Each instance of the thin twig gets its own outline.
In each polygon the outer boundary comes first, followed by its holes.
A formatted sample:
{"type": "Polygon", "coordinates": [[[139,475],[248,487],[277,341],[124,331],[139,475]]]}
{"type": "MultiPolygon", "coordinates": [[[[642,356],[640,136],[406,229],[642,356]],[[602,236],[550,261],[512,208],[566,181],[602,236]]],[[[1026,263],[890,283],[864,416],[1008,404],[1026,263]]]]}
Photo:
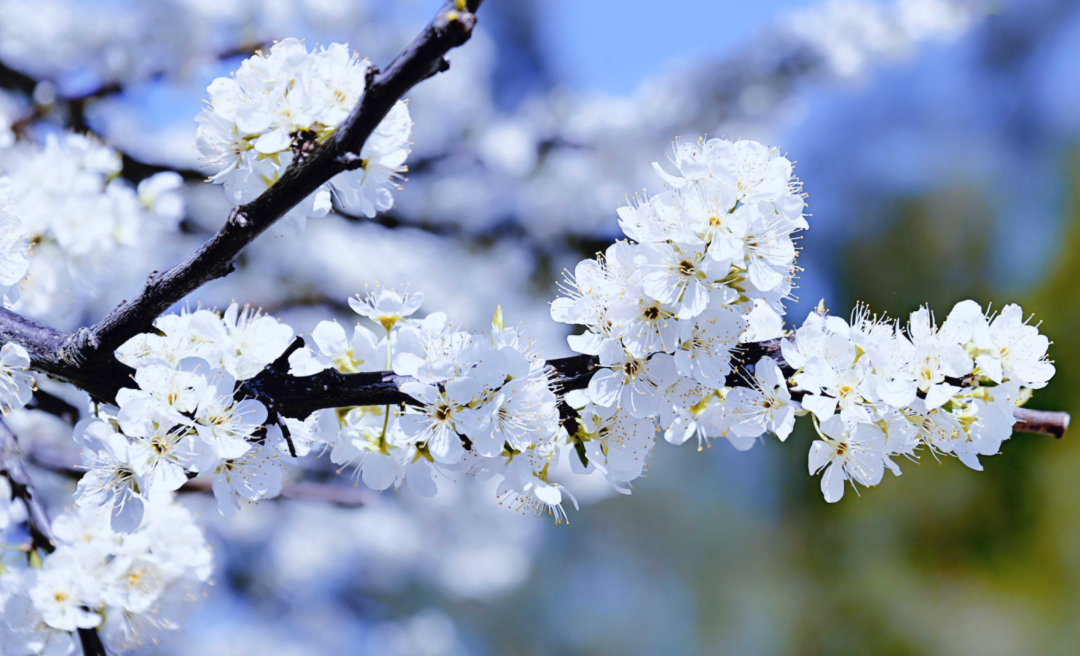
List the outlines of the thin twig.
{"type": "Polygon", "coordinates": [[[10,482],[13,494],[22,500],[27,510],[28,517],[27,524],[31,539],[32,549],[40,549],[46,553],[52,553],[55,549],[55,544],[47,514],[35,493],[30,477],[21,462],[19,445],[15,436],[6,423],[0,420],[0,475],[4,475],[10,482]]]}
{"type": "Polygon", "coordinates": [[[1070,423],[1070,415],[1065,412],[1035,410],[1024,408],[1017,408],[1014,412],[1014,416],[1017,422],[1013,430],[1017,432],[1051,435],[1059,439],[1064,437],[1070,423]]]}
{"type": "Polygon", "coordinates": [[[40,389],[36,389],[31,399],[25,407],[32,410],[38,410],[55,416],[65,422],[73,425],[77,423],[81,413],[79,408],[60,397],[40,389]]]}
{"type": "MultiPolygon", "coordinates": [[[[375,493],[354,484],[349,486],[309,481],[287,482],[283,485],[280,497],[290,499],[320,501],[343,507],[354,508],[369,505],[373,500],[375,493]]],[[[211,480],[204,478],[196,478],[187,482],[179,491],[183,493],[194,492],[212,494],[211,480]]]]}

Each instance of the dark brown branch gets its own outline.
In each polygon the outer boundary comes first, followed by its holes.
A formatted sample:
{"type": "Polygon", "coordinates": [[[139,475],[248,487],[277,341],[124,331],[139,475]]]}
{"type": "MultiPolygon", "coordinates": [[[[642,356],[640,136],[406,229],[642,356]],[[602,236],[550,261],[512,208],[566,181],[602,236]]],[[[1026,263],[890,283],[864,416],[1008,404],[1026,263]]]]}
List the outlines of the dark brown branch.
{"type": "Polygon", "coordinates": [[[72,359],[99,364],[111,359],[116,348],[135,335],[145,331],[159,315],[199,287],[233,271],[235,258],[248,244],[274,224],[279,218],[337,174],[356,165],[363,144],[397,101],[416,84],[445,68],[444,56],[449,50],[466,42],[471,35],[479,0],[471,0],[465,12],[454,11],[455,2],[447,2],[428,26],[384,71],[375,76],[358,105],[326,144],[285,171],[280,180],[252,202],[234,209],[224,227],[189,258],[168,271],[152,277],[138,296],[121,304],[95,325],[71,336],[63,346],[72,359]]]}
{"type": "Polygon", "coordinates": [[[49,553],[56,551],[49,520],[41,503],[35,494],[31,480],[22,464],[17,439],[6,423],[0,420],[0,474],[9,480],[14,495],[22,500],[26,507],[28,518],[27,523],[31,539],[31,547],[49,553]]]}
{"type": "MultiPolygon", "coordinates": [[[[408,405],[418,403],[400,390],[400,386],[413,379],[390,372],[370,372],[354,374],[343,374],[335,370],[328,370],[309,377],[283,376],[268,370],[251,380],[247,389],[257,397],[273,399],[279,412],[287,416],[302,418],[319,409],[374,405],[408,405]]],[[[554,371],[554,379],[557,389],[564,392],[586,388],[598,365],[596,358],[589,356],[574,356],[547,361],[554,371]]],[[[1015,412],[1017,432],[1063,436],[1069,424],[1069,413],[1041,411],[1019,408],[1015,412]]],[[[765,355],[773,357],[781,367],[787,378],[795,372],[783,361],[778,339],[764,342],[745,345],[733,363],[739,368],[755,363],[765,355]]],[[[725,382],[730,387],[743,387],[747,385],[746,376],[735,370],[725,382]]]]}
{"type": "Polygon", "coordinates": [[[78,633],[84,656],[109,656],[96,629],[92,628],[79,628],[78,633]]]}
{"type": "Polygon", "coordinates": [[[0,88],[19,91],[28,96],[32,95],[38,83],[38,80],[22,72],[8,66],[0,61],[0,88]]]}
{"type": "MultiPolygon", "coordinates": [[[[317,501],[328,503],[342,507],[353,508],[369,505],[376,494],[365,488],[361,488],[355,485],[346,486],[308,481],[294,482],[287,482],[282,486],[281,497],[289,499],[317,501]]],[[[183,493],[194,492],[212,494],[211,480],[203,478],[197,478],[189,481],[178,491],[183,493]]]]}
{"type": "Polygon", "coordinates": [[[8,310],[0,308],[0,341],[5,342],[11,341],[24,346],[31,360],[31,369],[48,375],[58,380],[70,383],[88,392],[97,401],[114,402],[116,391],[125,386],[132,386],[131,376],[135,371],[112,357],[101,363],[84,363],[77,352],[70,351],[66,346],[73,336],[50,327],[42,325],[8,310]]]}
{"type": "MultiPolygon", "coordinates": [[[[241,387],[242,394],[260,399],[267,407],[274,422],[278,416],[304,418],[319,409],[372,405],[409,405],[417,402],[401,391],[400,386],[412,379],[389,372],[368,372],[348,374],[329,369],[313,376],[295,377],[288,374],[287,357],[304,343],[298,337],[277,361],[241,387]]],[[[87,367],[48,359],[48,349],[38,349],[31,353],[33,368],[80,387],[96,399],[111,401],[121,387],[130,386],[132,370],[114,360],[95,367],[87,367]],[[40,361],[35,353],[46,355],[40,361]]],[[[585,388],[598,364],[592,356],[574,356],[548,361],[555,373],[554,382],[562,392],[585,388]]],[[[775,359],[787,378],[795,372],[784,362],[780,349],[780,341],[775,339],[764,342],[745,344],[733,362],[736,369],[725,382],[730,387],[746,386],[746,379],[737,369],[753,364],[766,355],[775,359]]],[[[1016,409],[1017,432],[1063,436],[1069,426],[1068,413],[1016,409]]],[[[10,329],[24,335],[41,335],[55,342],[59,333],[0,309],[0,327],[11,316],[10,329]]]]}

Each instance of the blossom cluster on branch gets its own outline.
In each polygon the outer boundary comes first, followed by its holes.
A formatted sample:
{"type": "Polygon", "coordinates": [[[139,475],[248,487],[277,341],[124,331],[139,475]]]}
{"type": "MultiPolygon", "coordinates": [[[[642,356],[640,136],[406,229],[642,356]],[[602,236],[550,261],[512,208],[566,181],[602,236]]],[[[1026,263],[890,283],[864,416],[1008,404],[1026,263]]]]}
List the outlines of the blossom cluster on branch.
{"type": "MultiPolygon", "coordinates": [[[[619,211],[620,225],[631,241],[614,243],[602,258],[581,261],[564,284],[565,295],[552,302],[553,319],[586,327],[583,335],[569,337],[570,347],[581,353],[598,356],[601,369],[588,383],[588,403],[616,409],[638,419],[660,419],[669,442],[680,443],[697,434],[700,444],[726,431],[701,418],[714,416],[717,406],[709,401],[714,390],[725,390],[741,342],[778,336],[783,302],[793,287],[797,254],[792,235],[809,227],[803,215],[804,201],[790,162],[776,151],[752,141],[711,140],[676,144],[671,159],[679,174],[669,174],[657,163],[654,168],[670,188],[652,197],[639,199],[619,211]]],[[[777,409],[763,425],[785,436],[790,432],[790,415],[777,409]]],[[[787,388],[774,376],[767,376],[772,388],[787,388]]]]}
{"type": "Polygon", "coordinates": [[[413,379],[401,388],[421,405],[400,412],[392,406],[354,408],[343,414],[338,413],[340,426],[331,457],[334,463],[354,468],[368,486],[380,490],[406,482],[425,497],[435,494],[434,470],[453,478],[460,474],[481,477],[502,476],[505,493],[513,496],[517,506],[562,513],[560,489],[546,480],[543,463],[555,453],[554,441],[560,427],[550,370],[528,339],[503,323],[500,309],[495,316],[490,337],[452,326],[444,313],[433,313],[421,320],[407,318],[419,308],[424,296],[379,289],[364,298],[349,299],[353,309],[383,329],[381,338],[358,324],[349,343],[341,326],[330,322],[320,324],[313,335],[318,350],[301,349],[289,357],[295,375],[309,375],[331,366],[345,373],[386,368],[413,379]],[[524,463],[541,462],[535,467],[524,463]]]}
{"type": "Polygon", "coordinates": [[[230,514],[240,507],[240,501],[253,502],[280,493],[284,471],[278,457],[285,448],[280,431],[263,431],[268,415],[266,407],[257,400],[244,398],[244,383],[281,355],[293,337],[292,329],[261,313],[233,304],[221,315],[205,310],[163,317],[156,323],[157,332],[137,336],[119,349],[116,357],[136,370],[134,381],[138,389],[124,388],[117,396],[117,406],[99,404],[93,417],[77,425],[75,432],[88,472],[80,481],[77,494],[79,506],[110,508],[114,531],[128,532],[141,523],[146,506],[157,492],[174,492],[194,475],[209,475],[222,513],[230,514]]]}
{"type": "MultiPolygon", "coordinates": [[[[308,53],[305,45],[294,38],[276,43],[265,56],[259,53],[245,61],[233,77],[216,79],[209,87],[210,103],[196,119],[199,126],[197,138],[205,166],[213,171],[211,180],[224,186],[228,198],[235,206],[250,202],[274,184],[297,157],[304,157],[332,136],[363,97],[371,64],[349,53],[347,44],[335,44],[308,53]]],[[[332,209],[331,194],[335,193],[370,217],[393,206],[392,192],[405,168],[412,124],[406,102],[399,100],[370,136],[359,153],[360,167],[338,174],[301,203],[291,209],[278,224],[279,229],[301,230],[307,218],[323,217],[332,209]]]]}
{"type": "MultiPolygon", "coordinates": [[[[568,401],[590,420],[577,425],[594,427],[601,416],[623,419],[623,429],[606,432],[605,441],[636,443],[641,420],[658,421],[667,441],[678,444],[696,435],[700,444],[722,436],[740,450],[748,449],[767,431],[786,441],[798,415],[810,414],[820,438],[810,446],[810,473],[822,472],[822,493],[832,503],[843,497],[845,484],[877,485],[886,469],[901,473],[891,456],[917,457],[918,449],[955,456],[973,469],[982,469],[977,456],[996,454],[1016,423],[1012,411],[1052,377],[1055,368],[1047,360],[1048,339],[1026,322],[1018,305],[1008,305],[991,321],[973,300],[957,304],[939,331],[927,307],[912,314],[906,328],[858,307],[850,323],[817,310],[781,345],[786,374],[769,355],[734,373],[730,362],[748,336],[766,330],[793,284],[796,252],[791,235],[807,227],[799,188],[787,159],[755,142],[713,139],[675,146],[672,161],[679,175],[655,169],[671,188],[620,210],[620,224],[631,241],[615,243],[602,258],[581,261],[565,285],[566,295],[552,303],[552,317],[588,329],[568,339],[574,350],[599,357],[600,370],[591,377],[586,392],[568,395],[568,401]]],[[[587,444],[595,435],[588,427],[569,437],[587,444]]]]}
{"type": "MultiPolygon", "coordinates": [[[[166,495],[156,495],[144,520],[127,534],[117,534],[110,527],[109,511],[81,508],[56,517],[52,527],[56,542],[55,552],[27,559],[20,551],[6,551],[0,558],[0,641],[5,654],[69,654],[75,649],[72,634],[80,629],[98,629],[107,647],[116,652],[125,652],[160,639],[164,631],[175,630],[186,613],[196,605],[202,584],[210,578],[212,556],[204,536],[189,511],[166,495]]],[[[11,495],[5,479],[0,478],[0,527],[5,516],[2,509],[11,495]]]]}

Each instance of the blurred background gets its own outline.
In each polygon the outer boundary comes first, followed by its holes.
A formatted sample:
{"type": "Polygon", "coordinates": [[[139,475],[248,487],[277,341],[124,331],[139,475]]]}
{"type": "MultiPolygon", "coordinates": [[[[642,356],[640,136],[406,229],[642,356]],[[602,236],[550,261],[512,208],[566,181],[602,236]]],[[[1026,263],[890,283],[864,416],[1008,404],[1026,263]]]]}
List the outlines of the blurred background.
{"type": "MultiPolygon", "coordinates": [[[[787,309],[796,324],[819,301],[844,316],[857,300],[901,318],[926,302],[943,315],[960,299],[1019,304],[1043,323],[1059,373],[1031,406],[1080,413],[1080,172],[1080,3],[1063,0],[909,0],[665,1],[487,0],[473,42],[451,54],[452,68],[408,94],[415,125],[409,177],[394,209],[370,222],[345,208],[310,225],[302,238],[263,237],[247,251],[236,274],[205,288],[189,302],[221,307],[233,299],[262,306],[304,333],[329,316],[353,321],[344,299],[376,281],[425,292],[426,308],[482,328],[500,302],[509,322],[523,322],[550,358],[566,355],[565,328],[546,316],[561,271],[618,237],[615,209],[630,194],[655,185],[650,163],[663,159],[676,135],[744,137],[784,147],[809,193],[810,229],[802,242],[800,299],[787,309]]],[[[610,497],[602,481],[574,489],[584,506],[565,527],[500,509],[493,490],[476,484],[443,485],[432,501],[394,493],[371,494],[360,509],[285,498],[262,504],[225,523],[210,497],[184,496],[206,527],[215,550],[215,584],[181,630],[147,653],[456,655],[473,654],[1076,654],[1080,634],[1080,439],[1017,435],[978,474],[955,461],[908,463],[901,478],[828,506],[805,468],[810,436],[803,431],[782,444],[772,439],[742,454],[722,440],[704,452],[662,443],[631,498],[610,497]]],[[[221,225],[229,210],[220,188],[200,182],[193,120],[211,80],[232,70],[255,48],[292,35],[313,44],[340,41],[384,65],[428,19],[437,5],[429,0],[0,0],[0,146],[15,149],[66,128],[94,132],[124,155],[124,176],[135,182],[165,168],[183,172],[186,209],[180,228],[109,263],[104,282],[43,319],[65,328],[91,323],[142,283],[147,273],[178,261],[221,225]]],[[[26,411],[12,420],[23,438],[46,450],[70,442],[70,427],[26,411]]],[[[351,487],[323,456],[293,474],[351,487]]],[[[39,472],[58,508],[70,503],[70,483],[39,472]]],[[[43,287],[24,298],[70,291],[43,287]]]]}

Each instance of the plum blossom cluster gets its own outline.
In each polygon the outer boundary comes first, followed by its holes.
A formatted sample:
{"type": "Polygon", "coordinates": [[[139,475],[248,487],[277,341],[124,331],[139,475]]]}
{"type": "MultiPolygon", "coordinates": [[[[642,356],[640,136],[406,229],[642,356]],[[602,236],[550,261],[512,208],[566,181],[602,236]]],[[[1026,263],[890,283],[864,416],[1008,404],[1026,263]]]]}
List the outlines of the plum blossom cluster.
{"type": "Polygon", "coordinates": [[[338,425],[322,434],[333,443],[332,462],[355,469],[356,475],[374,489],[381,490],[406,484],[426,497],[436,493],[436,478],[452,480],[468,475],[485,480],[500,477],[499,495],[514,508],[562,517],[563,488],[547,477],[557,457],[560,422],[550,368],[523,333],[504,324],[501,308],[495,313],[490,336],[452,326],[444,313],[432,313],[421,319],[412,318],[424,296],[380,288],[362,298],[349,299],[353,309],[376,325],[376,332],[357,324],[350,337],[336,322],[322,322],[313,333],[314,347],[298,350],[290,356],[291,373],[302,376],[333,368],[343,373],[390,368],[398,375],[411,377],[400,388],[418,403],[401,409],[393,406],[344,408],[336,413],[338,425]]]}
{"type": "Polygon", "coordinates": [[[294,336],[291,328],[270,317],[234,303],[222,315],[206,310],[164,316],[155,321],[155,332],[135,336],[117,351],[118,359],[135,368],[134,381],[138,388],[125,388],[118,393],[116,406],[98,405],[94,415],[75,427],[75,440],[80,444],[86,473],[78,485],[77,504],[89,508],[108,508],[114,530],[126,534],[140,525],[155,494],[175,491],[194,476],[209,476],[221,513],[231,515],[244,503],[279,495],[285,468],[279,456],[286,447],[280,430],[263,430],[269,414],[262,402],[245,396],[244,384],[282,354],[294,336]]]}
{"type": "MultiPolygon", "coordinates": [[[[167,494],[154,497],[142,523],[125,535],[112,531],[107,510],[80,508],[59,516],[53,524],[57,550],[43,558],[40,553],[8,549],[0,559],[0,652],[7,654],[66,654],[75,652],[77,641],[72,634],[79,629],[96,628],[111,653],[123,653],[156,640],[166,631],[175,630],[189,607],[200,598],[200,589],[211,574],[211,553],[204,536],[189,512],[167,494]]],[[[0,507],[3,503],[5,479],[0,478],[0,507]]]]}
{"type": "MultiPolygon", "coordinates": [[[[602,257],[581,261],[562,287],[565,295],[552,302],[552,316],[556,321],[586,326],[585,334],[569,338],[572,349],[583,354],[600,355],[606,368],[621,362],[625,370],[673,366],[705,387],[721,385],[729,370],[730,351],[750,322],[757,328],[775,323],[792,288],[797,253],[792,236],[808,227],[803,214],[805,203],[791,163],[777,151],[755,142],[714,139],[675,144],[671,161],[678,174],[667,173],[658,163],[653,167],[670,188],[651,197],[639,198],[619,209],[619,225],[630,240],[612,245],[602,257]]],[[[656,414],[652,395],[636,395],[632,398],[647,404],[636,416],[656,414]]]]}
{"type": "MultiPolygon", "coordinates": [[[[235,206],[251,201],[275,183],[296,157],[331,138],[363,96],[370,63],[350,53],[347,45],[335,44],[309,52],[301,40],[287,39],[273,45],[268,54],[258,53],[244,62],[232,78],[217,78],[208,88],[209,104],[198,116],[198,145],[205,167],[212,172],[211,180],[224,186],[227,197],[235,206]]],[[[279,223],[299,232],[308,218],[324,217],[332,207],[332,192],[370,217],[393,206],[392,192],[405,169],[412,124],[406,103],[398,101],[363,145],[358,169],[340,173],[287,213],[279,223]]]]}
{"type": "Polygon", "coordinates": [[[118,152],[88,136],[72,133],[49,134],[43,145],[23,140],[0,152],[0,166],[9,175],[0,185],[0,280],[6,303],[14,303],[15,310],[45,319],[77,312],[79,291],[94,295],[98,285],[109,276],[119,250],[145,243],[150,230],[175,230],[184,213],[181,176],[172,172],[158,173],[135,186],[119,177],[123,166],[118,152]]]}
{"type": "Polygon", "coordinates": [[[845,484],[878,485],[886,469],[899,476],[900,470],[892,458],[900,455],[914,460],[923,448],[935,457],[953,455],[973,470],[983,470],[978,457],[996,455],[1016,422],[1012,411],[1055,374],[1054,365],[1047,360],[1048,339],[1026,320],[1019,305],[1007,305],[996,315],[987,314],[972,300],[957,303],[939,328],[930,309],[922,308],[910,315],[907,326],[870,316],[864,307],[857,309],[850,322],[814,311],[792,337],[782,340],[782,355],[794,372],[788,380],[792,390],[802,394],[801,408],[811,415],[820,438],[810,447],[809,472],[822,473],[821,488],[826,500],[834,503],[843,496],[845,484]]]}
{"type": "MultiPolygon", "coordinates": [[[[722,436],[740,450],[749,449],[767,431],[786,441],[799,415],[811,415],[820,438],[810,447],[810,473],[822,472],[822,490],[827,502],[841,499],[846,483],[876,486],[886,468],[899,475],[893,456],[915,457],[924,446],[935,456],[952,454],[973,469],[982,469],[977,456],[996,454],[1016,423],[1012,411],[1055,373],[1047,358],[1048,339],[1025,321],[1019,306],[1012,305],[990,318],[971,300],[957,305],[939,330],[928,308],[913,313],[906,327],[856,311],[852,323],[814,311],[794,334],[783,339],[780,355],[761,357],[753,366],[732,371],[743,342],[758,341],[777,319],[796,269],[792,234],[806,228],[803,200],[786,159],[755,142],[714,140],[676,145],[672,159],[679,175],[654,167],[671,188],[619,210],[620,225],[631,241],[616,243],[601,257],[580,262],[550,309],[555,320],[585,326],[585,333],[568,338],[572,349],[598,358],[598,368],[586,387],[565,397],[578,416],[567,424],[567,438],[579,451],[581,464],[592,467],[599,455],[612,459],[612,443],[638,454],[650,443],[657,422],[668,442],[679,444],[696,435],[700,447],[722,436]]],[[[631,477],[610,462],[602,466],[618,490],[627,491],[631,477]]]]}
{"type": "Polygon", "coordinates": [[[791,163],[777,151],[754,141],[700,140],[694,143],[676,143],[671,160],[678,173],[670,173],[657,163],[653,166],[669,188],[649,198],[640,198],[619,210],[619,223],[630,241],[616,243],[601,257],[580,262],[563,286],[564,295],[552,302],[551,315],[557,321],[585,326],[585,333],[568,338],[571,348],[580,353],[598,356],[600,369],[589,382],[587,394],[568,397],[586,416],[614,419],[625,415],[650,424],[659,419],[669,442],[682,443],[696,434],[700,445],[723,433],[702,419],[718,412],[732,372],[731,361],[742,340],[773,332],[792,289],[797,251],[792,236],[808,227],[803,214],[805,203],[791,163]]]}
{"type": "Polygon", "coordinates": [[[481,480],[499,477],[498,493],[504,504],[518,510],[537,514],[550,513],[559,521],[567,518],[562,507],[565,488],[548,477],[559,456],[560,419],[549,365],[541,358],[533,343],[518,330],[505,325],[501,309],[496,310],[490,337],[452,328],[441,313],[432,313],[405,335],[410,348],[394,359],[394,372],[418,379],[401,386],[403,391],[424,404],[418,409],[407,411],[401,418],[402,434],[412,443],[425,445],[434,463],[450,472],[473,476],[481,480]]]}

